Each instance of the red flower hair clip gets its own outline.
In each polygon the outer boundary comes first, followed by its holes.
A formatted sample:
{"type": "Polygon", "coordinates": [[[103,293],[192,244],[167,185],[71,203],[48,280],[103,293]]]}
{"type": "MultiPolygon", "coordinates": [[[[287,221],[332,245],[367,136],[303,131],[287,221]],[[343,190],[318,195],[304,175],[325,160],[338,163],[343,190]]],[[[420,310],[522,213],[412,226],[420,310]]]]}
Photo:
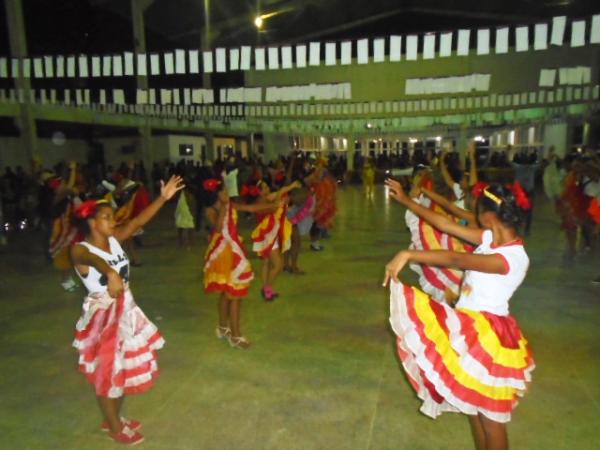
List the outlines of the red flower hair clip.
{"type": "Polygon", "coordinates": [[[471,193],[472,195],[475,199],[479,199],[483,193],[483,191],[490,185],[487,183],[479,181],[472,188],[471,193]]]}
{"type": "Polygon", "coordinates": [[[246,197],[257,197],[259,196],[261,192],[259,187],[255,185],[243,185],[241,192],[241,196],[246,197]]]}
{"type": "Polygon", "coordinates": [[[518,181],[513,184],[507,186],[514,194],[517,206],[524,210],[530,210],[532,207],[532,203],[522,185],[518,181]]]}
{"type": "Polygon", "coordinates": [[[54,177],[47,182],[47,185],[53,190],[57,190],[60,186],[62,182],[62,178],[60,177],[54,177]]]}
{"type": "Polygon", "coordinates": [[[221,181],[217,179],[208,179],[203,182],[203,189],[209,192],[215,192],[221,184],[221,181]]]}
{"type": "Polygon", "coordinates": [[[82,219],[87,219],[92,216],[95,212],[99,204],[108,204],[108,201],[101,199],[103,200],[87,200],[82,203],[74,210],[74,214],[77,218],[82,219]]]}

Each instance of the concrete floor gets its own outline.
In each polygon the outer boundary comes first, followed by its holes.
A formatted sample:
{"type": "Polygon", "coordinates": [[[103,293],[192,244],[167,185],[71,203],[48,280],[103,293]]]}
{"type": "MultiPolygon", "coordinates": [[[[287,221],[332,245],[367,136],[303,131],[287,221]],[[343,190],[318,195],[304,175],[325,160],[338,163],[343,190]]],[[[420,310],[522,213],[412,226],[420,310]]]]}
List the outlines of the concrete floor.
{"type": "MultiPolygon", "coordinates": [[[[333,238],[324,242],[327,250],[317,254],[306,250],[301,256],[301,266],[309,273],[304,276],[282,275],[277,286],[282,295],[273,305],[259,300],[259,285],[255,282],[243,310],[243,331],[254,343],[248,352],[233,350],[213,336],[216,319],[215,299],[205,296],[200,285],[204,240],[188,251],[177,248],[171,208],[149,227],[141,254],[145,265],[132,271],[132,289],[139,304],[157,324],[168,342],[158,356],[162,373],[153,391],[126,400],[126,415],[143,421],[146,438],[141,449],[472,449],[467,419],[451,413],[433,421],[417,412],[420,404],[407,382],[395,356],[394,341],[388,325],[388,294],[381,286],[384,265],[396,251],[408,245],[401,206],[385,202],[383,188],[379,186],[374,203],[366,201],[358,187],[343,188],[339,198],[340,212],[333,238]]],[[[34,234],[20,234],[0,254],[0,362],[0,449],[120,449],[98,430],[100,420],[92,390],[76,369],[76,351],[70,347],[84,292],[66,293],[61,290],[56,272],[44,264],[34,234]]],[[[537,364],[531,389],[515,412],[509,431],[512,449],[600,449],[600,288],[589,281],[600,273],[599,258],[585,257],[567,266],[560,263],[565,244],[550,207],[540,197],[528,246],[532,264],[528,278],[512,301],[512,310],[533,347],[537,364]]],[[[415,282],[412,272],[405,271],[402,278],[415,282]]]]}

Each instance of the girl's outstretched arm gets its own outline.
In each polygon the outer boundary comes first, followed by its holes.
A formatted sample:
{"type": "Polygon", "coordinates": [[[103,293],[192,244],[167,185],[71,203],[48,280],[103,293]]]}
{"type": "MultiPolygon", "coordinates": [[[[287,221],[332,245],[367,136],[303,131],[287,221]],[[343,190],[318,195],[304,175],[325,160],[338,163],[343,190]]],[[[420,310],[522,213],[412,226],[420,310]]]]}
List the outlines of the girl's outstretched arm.
{"type": "Polygon", "coordinates": [[[470,189],[478,183],[477,161],[476,146],[475,141],[471,141],[468,148],[468,152],[470,164],[469,173],[469,181],[468,183],[470,189]]]}
{"type": "Polygon", "coordinates": [[[444,250],[424,251],[418,251],[402,250],[385,266],[385,274],[383,286],[386,286],[390,279],[398,282],[398,274],[408,262],[414,262],[430,266],[451,267],[466,270],[472,270],[486,273],[501,274],[506,274],[508,268],[505,258],[499,254],[489,254],[485,255],[481,254],[463,253],[444,250]]]}
{"type": "Polygon", "coordinates": [[[267,201],[272,202],[277,200],[281,198],[282,196],[295,189],[302,187],[301,183],[298,181],[294,181],[294,182],[288,185],[283,187],[279,190],[275,192],[268,194],[265,198],[267,201]]]}
{"type": "Polygon", "coordinates": [[[173,197],[177,192],[184,188],[183,179],[178,176],[172,176],[166,184],[161,180],[161,195],[147,207],[136,217],[121,227],[116,228],[114,232],[114,237],[121,242],[126,240],[134,234],[138,230],[151,220],[167,201],[173,197]]]}
{"type": "Polygon", "coordinates": [[[436,228],[443,232],[447,233],[474,244],[480,244],[482,237],[482,229],[466,227],[459,224],[445,216],[437,213],[415,202],[407,196],[399,182],[394,180],[388,179],[385,184],[390,188],[390,196],[400,203],[404,205],[414,213],[425,220],[436,228]]]}
{"type": "Polygon", "coordinates": [[[454,216],[467,221],[470,223],[475,223],[476,221],[475,214],[470,211],[461,208],[456,205],[452,202],[447,199],[434,191],[425,188],[421,188],[421,192],[454,216]]]}

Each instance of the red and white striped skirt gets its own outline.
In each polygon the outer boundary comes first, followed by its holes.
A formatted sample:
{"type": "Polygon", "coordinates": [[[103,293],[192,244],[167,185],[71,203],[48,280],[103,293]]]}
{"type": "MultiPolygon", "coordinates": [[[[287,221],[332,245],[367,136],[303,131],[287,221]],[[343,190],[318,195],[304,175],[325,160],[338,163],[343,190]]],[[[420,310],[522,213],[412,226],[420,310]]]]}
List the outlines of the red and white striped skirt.
{"type": "Polygon", "coordinates": [[[118,299],[113,299],[106,293],[98,295],[94,294],[85,298],[82,315],[76,325],[76,334],[73,346],[79,351],[79,369],[95,387],[97,396],[117,398],[125,394],[141,393],[149,389],[158,373],[156,350],[162,348],[165,342],[155,325],[150,321],[136,304],[130,291],[127,287],[125,291],[118,299]]]}
{"type": "Polygon", "coordinates": [[[510,421],[512,411],[526,391],[534,365],[532,353],[514,318],[464,309],[452,309],[446,304],[437,302],[423,292],[413,287],[392,282],[390,304],[390,322],[397,337],[397,350],[409,380],[422,402],[421,412],[433,418],[447,411],[474,415],[481,413],[492,420],[503,423],[510,421]]]}

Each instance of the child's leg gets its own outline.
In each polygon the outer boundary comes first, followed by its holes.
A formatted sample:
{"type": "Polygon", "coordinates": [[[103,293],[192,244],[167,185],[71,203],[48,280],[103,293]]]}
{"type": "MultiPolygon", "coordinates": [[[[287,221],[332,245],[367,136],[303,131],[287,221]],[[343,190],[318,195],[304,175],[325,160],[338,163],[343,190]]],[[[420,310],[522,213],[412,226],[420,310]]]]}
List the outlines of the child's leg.
{"type": "Polygon", "coordinates": [[[302,238],[299,231],[298,227],[294,226],[292,230],[291,242],[291,246],[287,253],[286,252],[286,257],[289,257],[290,262],[289,265],[293,271],[299,271],[298,264],[298,260],[301,247],[302,238]]]}
{"type": "Polygon", "coordinates": [[[485,434],[485,438],[486,450],[508,450],[508,438],[506,430],[506,425],[503,423],[496,422],[488,418],[481,414],[479,414],[479,419],[485,434]]]}
{"type": "Polygon", "coordinates": [[[120,409],[122,398],[112,398],[97,396],[97,399],[102,413],[105,419],[108,423],[110,427],[111,432],[116,433],[120,432],[122,428],[120,417],[120,409]]]}
{"type": "Polygon", "coordinates": [[[283,267],[283,260],[282,255],[280,249],[276,249],[271,252],[269,259],[269,269],[267,281],[267,286],[272,286],[275,280],[281,271],[283,267]]]}
{"type": "Polygon", "coordinates": [[[225,293],[222,293],[219,299],[218,311],[219,313],[219,326],[222,328],[229,328],[230,316],[229,312],[230,310],[230,301],[227,297],[225,293]]]}
{"type": "Polygon", "coordinates": [[[229,315],[231,328],[233,337],[241,337],[240,325],[241,303],[240,299],[234,298],[236,299],[228,299],[229,309],[229,315]]]}
{"type": "Polygon", "coordinates": [[[263,258],[262,263],[262,269],[261,276],[262,284],[263,288],[268,285],[268,281],[270,269],[270,256],[267,258],[263,258]]]}
{"type": "Polygon", "coordinates": [[[474,441],[476,450],[486,450],[486,441],[484,429],[478,415],[468,415],[468,417],[471,429],[472,436],[474,441]]]}

